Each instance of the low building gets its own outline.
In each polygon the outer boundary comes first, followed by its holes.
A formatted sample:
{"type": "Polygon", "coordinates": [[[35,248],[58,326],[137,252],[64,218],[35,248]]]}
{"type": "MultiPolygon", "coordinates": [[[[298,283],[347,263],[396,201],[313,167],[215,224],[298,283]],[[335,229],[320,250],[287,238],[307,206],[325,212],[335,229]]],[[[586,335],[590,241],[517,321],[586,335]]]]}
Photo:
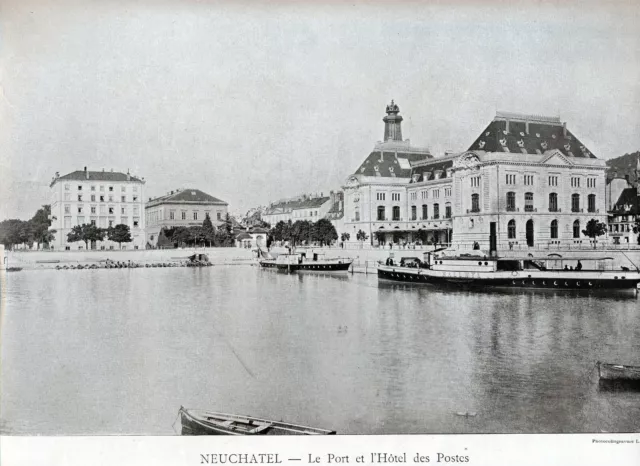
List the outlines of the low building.
{"type": "Polygon", "coordinates": [[[345,233],[344,222],[344,195],[342,191],[336,192],[330,191],[331,206],[325,216],[332,224],[336,230],[338,237],[338,241],[341,241],[342,234],[345,233]]]}
{"type": "Polygon", "coordinates": [[[635,182],[630,181],[631,177],[628,174],[624,179],[616,178],[611,179],[608,185],[607,190],[612,199],[616,198],[608,207],[608,233],[614,245],[626,245],[628,246],[640,244],[640,234],[637,230],[637,222],[640,217],[640,157],[639,155],[635,172],[635,182]]]}
{"type": "Polygon", "coordinates": [[[281,200],[273,203],[267,207],[261,217],[263,221],[269,223],[273,228],[279,221],[287,222],[289,221],[294,222],[300,220],[314,222],[324,217],[332,207],[331,198],[320,193],[319,195],[309,195],[307,194],[293,198],[281,200]]]}
{"type": "Polygon", "coordinates": [[[242,248],[248,248],[252,249],[258,247],[266,250],[267,244],[268,230],[264,228],[260,227],[252,227],[254,228],[249,228],[245,231],[243,231],[236,235],[236,246],[242,248]]]}
{"type": "Polygon", "coordinates": [[[228,210],[228,203],[197,189],[191,188],[172,191],[166,195],[153,199],[149,199],[145,209],[145,214],[147,226],[146,233],[146,243],[148,247],[156,247],[161,229],[168,229],[180,227],[202,226],[204,219],[208,213],[214,227],[219,227],[224,223],[228,210]]]}
{"type": "MultiPolygon", "coordinates": [[[[144,194],[145,180],[126,173],[110,171],[89,171],[86,166],[83,170],[78,170],[62,176],[57,172],[50,185],[51,191],[51,215],[52,219],[51,230],[55,230],[54,239],[50,244],[53,249],[64,250],[80,250],[86,247],[84,241],[70,242],[66,239],[74,226],[90,223],[104,229],[120,224],[130,226],[132,243],[123,243],[122,247],[135,249],[144,248],[145,242],[144,194]]],[[[94,241],[89,244],[89,249],[119,249],[118,244],[105,239],[104,241],[94,241]]]]}

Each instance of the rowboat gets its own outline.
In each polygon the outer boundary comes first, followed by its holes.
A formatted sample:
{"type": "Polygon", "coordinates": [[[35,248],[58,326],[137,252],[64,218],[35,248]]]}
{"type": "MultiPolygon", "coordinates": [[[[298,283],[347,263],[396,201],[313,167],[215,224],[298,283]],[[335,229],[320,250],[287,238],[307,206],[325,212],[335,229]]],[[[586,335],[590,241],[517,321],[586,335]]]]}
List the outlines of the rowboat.
{"type": "Polygon", "coordinates": [[[181,406],[179,412],[181,420],[181,435],[331,435],[337,433],[333,431],[288,423],[280,421],[267,420],[248,416],[230,414],[188,409],[181,406]]]}
{"type": "Polygon", "coordinates": [[[636,381],[640,382],[640,366],[634,366],[613,364],[597,362],[598,371],[600,380],[617,381],[636,381]]]}

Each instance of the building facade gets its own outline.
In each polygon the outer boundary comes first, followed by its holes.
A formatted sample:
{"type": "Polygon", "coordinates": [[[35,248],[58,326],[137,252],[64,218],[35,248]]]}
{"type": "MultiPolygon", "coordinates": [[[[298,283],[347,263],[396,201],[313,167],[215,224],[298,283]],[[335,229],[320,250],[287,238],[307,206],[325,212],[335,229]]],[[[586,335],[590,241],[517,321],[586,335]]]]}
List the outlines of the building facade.
{"type": "Polygon", "coordinates": [[[610,200],[607,205],[608,209],[608,231],[611,241],[614,245],[624,245],[628,246],[640,244],[640,233],[638,230],[637,223],[640,218],[640,156],[638,156],[635,172],[635,182],[631,182],[631,177],[627,175],[624,179],[618,178],[614,178],[610,180],[607,186],[607,193],[610,200]]]}
{"type": "MultiPolygon", "coordinates": [[[[51,193],[51,208],[52,222],[51,229],[56,231],[51,247],[60,250],[76,250],[85,248],[85,242],[68,242],[67,236],[74,226],[92,223],[103,229],[120,224],[124,224],[130,227],[132,242],[128,244],[123,244],[123,248],[142,249],[145,243],[144,238],[145,221],[144,216],[144,194],[145,180],[126,173],[107,171],[88,171],[86,166],[83,171],[76,171],[60,177],[57,172],[50,185],[51,193]]],[[[89,249],[119,249],[119,244],[106,240],[89,244],[89,249]]]]}
{"type": "MultiPolygon", "coordinates": [[[[496,116],[465,152],[434,157],[427,151],[401,152],[398,140],[380,143],[353,175],[348,178],[345,187],[345,227],[347,231],[364,231],[374,244],[381,242],[449,243],[452,248],[461,249],[507,250],[593,247],[593,241],[582,233],[588,221],[594,219],[606,223],[606,163],[594,156],[567,128],[558,118],[497,112],[496,116]]],[[[401,134],[385,128],[385,134],[401,134]]],[[[606,236],[597,240],[606,243],[606,236]]]]}
{"type": "Polygon", "coordinates": [[[224,223],[228,210],[228,203],[210,195],[200,190],[191,188],[172,191],[166,195],[153,199],[149,199],[145,209],[145,215],[147,224],[146,235],[146,243],[148,247],[157,247],[158,237],[163,228],[167,229],[181,227],[202,226],[204,219],[208,213],[214,227],[218,227],[224,223]]]}

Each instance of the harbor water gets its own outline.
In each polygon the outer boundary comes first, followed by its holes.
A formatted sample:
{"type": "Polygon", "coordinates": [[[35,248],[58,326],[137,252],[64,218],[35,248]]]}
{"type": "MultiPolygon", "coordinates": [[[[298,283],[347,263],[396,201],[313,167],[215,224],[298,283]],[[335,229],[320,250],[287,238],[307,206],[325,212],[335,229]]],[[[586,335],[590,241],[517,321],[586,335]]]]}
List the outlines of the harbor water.
{"type": "Polygon", "coordinates": [[[1,375],[1,433],[19,435],[175,434],[174,423],[180,406],[270,418],[335,430],[340,434],[640,432],[640,392],[601,389],[594,366],[597,360],[640,365],[640,305],[634,295],[590,295],[551,291],[475,292],[378,282],[376,275],[350,274],[317,275],[304,273],[288,275],[247,265],[200,268],[170,268],[99,270],[28,270],[6,275],[2,282],[1,375]]]}

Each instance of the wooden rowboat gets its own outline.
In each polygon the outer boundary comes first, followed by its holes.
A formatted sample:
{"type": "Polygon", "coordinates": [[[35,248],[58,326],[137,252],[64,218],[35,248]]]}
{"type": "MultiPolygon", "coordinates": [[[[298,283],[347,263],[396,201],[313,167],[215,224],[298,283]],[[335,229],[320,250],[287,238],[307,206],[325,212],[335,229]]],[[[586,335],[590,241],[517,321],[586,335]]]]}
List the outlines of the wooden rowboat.
{"type": "Polygon", "coordinates": [[[640,366],[621,365],[597,362],[598,371],[600,380],[619,381],[636,381],[640,382],[640,366]]]}
{"type": "Polygon", "coordinates": [[[229,414],[189,409],[180,406],[179,414],[181,419],[181,435],[333,435],[335,431],[297,425],[280,421],[273,421],[247,416],[229,414]]]}

